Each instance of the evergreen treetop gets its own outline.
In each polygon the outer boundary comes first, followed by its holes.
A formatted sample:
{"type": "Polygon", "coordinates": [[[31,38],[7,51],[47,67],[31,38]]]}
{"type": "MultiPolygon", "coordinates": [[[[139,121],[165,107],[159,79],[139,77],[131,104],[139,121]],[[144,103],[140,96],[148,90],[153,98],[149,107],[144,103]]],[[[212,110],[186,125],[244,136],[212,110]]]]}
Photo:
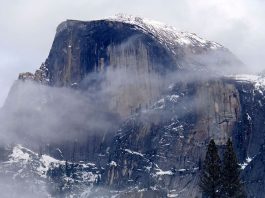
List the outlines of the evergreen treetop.
{"type": "Polygon", "coordinates": [[[221,162],[220,158],[218,154],[218,150],[215,143],[213,139],[209,143],[204,163],[202,169],[201,175],[200,182],[199,186],[203,193],[203,197],[212,198],[218,198],[220,197],[221,183],[221,162]]]}
{"type": "Polygon", "coordinates": [[[238,164],[237,158],[233,148],[232,142],[229,138],[226,145],[226,147],[223,160],[222,173],[222,197],[233,198],[244,198],[246,197],[242,182],[241,183],[240,174],[240,167],[238,164]]]}

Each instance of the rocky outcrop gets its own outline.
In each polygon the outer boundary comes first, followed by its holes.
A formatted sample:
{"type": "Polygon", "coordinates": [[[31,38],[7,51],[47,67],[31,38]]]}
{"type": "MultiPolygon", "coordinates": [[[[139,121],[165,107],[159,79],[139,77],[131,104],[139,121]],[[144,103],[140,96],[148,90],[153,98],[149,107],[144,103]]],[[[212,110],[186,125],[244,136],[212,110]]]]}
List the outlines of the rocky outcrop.
{"type": "Polygon", "coordinates": [[[18,79],[23,81],[27,80],[31,80],[45,85],[49,84],[48,71],[47,66],[46,68],[45,64],[42,64],[40,68],[37,70],[36,70],[34,74],[33,74],[29,72],[24,73],[20,73],[18,79]]]}

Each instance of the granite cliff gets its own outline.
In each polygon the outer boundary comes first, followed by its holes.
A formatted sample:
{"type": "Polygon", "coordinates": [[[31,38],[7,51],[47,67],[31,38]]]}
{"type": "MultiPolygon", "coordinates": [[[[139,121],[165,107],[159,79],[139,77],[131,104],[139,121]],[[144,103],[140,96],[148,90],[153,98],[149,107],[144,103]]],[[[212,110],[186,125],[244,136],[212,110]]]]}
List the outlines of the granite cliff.
{"type": "MultiPolygon", "coordinates": [[[[67,20],[58,26],[53,44],[47,59],[35,73],[22,73],[10,92],[0,116],[3,121],[15,119],[19,126],[15,127],[7,121],[0,129],[20,137],[6,147],[2,158],[1,173],[19,171],[16,177],[24,179],[35,179],[47,184],[63,183],[64,196],[91,197],[201,197],[198,187],[198,177],[208,141],[213,138],[221,150],[228,138],[232,138],[236,152],[242,168],[242,174],[249,197],[263,197],[264,175],[259,173],[263,170],[265,109],[264,105],[265,79],[258,75],[240,75],[236,73],[246,67],[229,50],[217,43],[205,40],[193,33],[179,32],[174,28],[160,23],[136,17],[121,15],[117,17],[93,21],[85,21],[67,20]],[[11,147],[20,143],[36,152],[31,151],[21,146],[11,147]],[[69,160],[72,173],[67,172],[69,160]],[[55,123],[46,121],[58,117],[55,123]],[[38,131],[37,135],[28,131],[38,131]],[[23,154],[24,158],[13,153],[23,154]],[[60,171],[59,177],[53,176],[60,171]],[[58,92],[65,93],[58,96],[58,92]],[[96,125],[97,120],[102,122],[96,125]]],[[[39,187],[34,188],[37,192],[39,187]]]]}

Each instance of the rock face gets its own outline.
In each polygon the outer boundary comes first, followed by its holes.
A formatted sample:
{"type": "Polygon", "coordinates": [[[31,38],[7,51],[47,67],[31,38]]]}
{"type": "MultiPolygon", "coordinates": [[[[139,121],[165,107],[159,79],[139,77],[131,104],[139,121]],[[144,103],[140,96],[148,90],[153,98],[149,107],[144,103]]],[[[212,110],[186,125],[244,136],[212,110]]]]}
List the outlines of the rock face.
{"type": "MultiPolygon", "coordinates": [[[[250,82],[246,81],[244,83],[229,79],[222,79],[222,80],[202,82],[194,82],[184,85],[177,84],[159,101],[154,105],[153,110],[130,119],[121,129],[118,133],[113,145],[110,156],[115,164],[110,164],[107,177],[107,183],[116,187],[131,185],[141,186],[143,188],[148,187],[164,189],[169,196],[192,197],[196,197],[199,193],[197,185],[199,172],[201,168],[201,163],[208,143],[211,138],[215,139],[216,143],[222,148],[228,138],[232,138],[239,158],[243,164],[247,156],[253,156],[252,151],[258,154],[261,143],[257,146],[257,137],[261,128],[251,132],[250,122],[251,118],[246,118],[250,112],[257,111],[262,111],[261,107],[252,108],[247,99],[239,94],[246,91],[246,87],[252,92],[256,92],[253,86],[250,82]],[[252,142],[248,141],[250,137],[256,139],[252,142]]],[[[257,98],[251,94],[247,97],[257,98]]]]}
{"type": "MultiPolygon", "coordinates": [[[[65,141],[47,142],[42,147],[42,153],[48,154],[58,159],[75,161],[79,173],[91,172],[98,177],[87,184],[96,183],[112,194],[122,197],[201,197],[198,187],[199,175],[207,144],[212,137],[221,149],[228,138],[232,138],[238,158],[244,169],[242,173],[249,197],[262,197],[265,177],[256,171],[262,170],[263,162],[264,127],[265,79],[260,76],[235,75],[227,76],[227,70],[244,66],[231,52],[217,43],[205,40],[192,33],[178,32],[172,27],[137,17],[119,16],[119,17],[87,22],[70,20],[61,23],[58,27],[52,48],[46,61],[34,74],[29,73],[19,74],[19,81],[34,81],[42,86],[59,88],[66,87],[90,98],[89,103],[95,105],[95,115],[90,113],[85,115],[80,122],[60,112],[60,125],[66,125],[69,133],[64,135],[70,137],[70,131],[87,135],[65,141]],[[103,111],[111,117],[117,116],[116,126],[98,130],[93,133],[88,129],[77,124],[85,122],[94,116],[99,120],[103,115],[96,112],[103,111]],[[95,164],[85,166],[81,160],[95,164]],[[68,125],[73,122],[74,126],[68,125]]],[[[54,99],[53,94],[48,97],[44,96],[39,101],[44,101],[45,105],[40,105],[34,112],[30,112],[31,118],[44,112],[52,111],[46,107],[57,102],[59,107],[64,101],[54,99]]],[[[12,89],[6,104],[5,110],[14,105],[13,98],[19,98],[24,96],[13,92],[23,92],[23,88],[12,89]]],[[[83,188],[74,191],[76,196],[101,196],[102,191],[80,192],[83,188]]],[[[18,111],[12,107],[12,113],[24,118],[29,112],[18,111]]],[[[33,154],[35,162],[26,161],[30,164],[41,164],[42,158],[33,154]]],[[[86,105],[86,99],[83,108],[77,110],[82,114],[86,105]]],[[[72,108],[69,114],[77,115],[72,108]]],[[[82,178],[74,178],[77,184],[82,178]]],[[[56,125],[54,133],[61,128],[56,125]]],[[[48,168],[55,170],[49,163],[48,168]]],[[[61,160],[56,164],[65,164],[61,160]]],[[[34,148],[29,142],[27,146],[34,148]]],[[[38,93],[33,96],[38,98],[38,93]]]]}
{"type": "Polygon", "coordinates": [[[165,74],[177,70],[187,70],[198,71],[202,70],[213,71],[221,66],[224,68],[233,65],[238,65],[243,66],[227,49],[217,43],[204,40],[194,34],[182,32],[177,32],[175,28],[145,19],[123,16],[102,20],[86,22],[70,20],[63,22],[58,26],[56,34],[51,50],[47,59],[40,69],[33,76],[27,73],[19,75],[21,79],[27,78],[33,78],[39,81],[48,81],[50,86],[81,86],[88,75],[95,72],[103,73],[107,72],[107,83],[110,90],[116,89],[110,103],[111,108],[115,110],[123,116],[129,115],[131,111],[135,111],[139,106],[144,107],[156,101],[159,97],[164,86],[165,74]],[[120,80],[112,85],[113,76],[118,77],[119,75],[120,80]],[[114,86],[117,84],[122,86],[118,89],[114,86]]]}

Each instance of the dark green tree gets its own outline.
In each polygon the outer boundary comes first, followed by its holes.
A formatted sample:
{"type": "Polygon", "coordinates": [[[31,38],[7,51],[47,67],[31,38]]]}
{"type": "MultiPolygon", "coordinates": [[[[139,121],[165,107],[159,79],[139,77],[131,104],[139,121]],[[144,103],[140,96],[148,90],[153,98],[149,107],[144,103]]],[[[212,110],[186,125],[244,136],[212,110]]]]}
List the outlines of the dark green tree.
{"type": "Polygon", "coordinates": [[[204,163],[201,172],[201,174],[199,186],[202,192],[204,198],[218,198],[220,197],[221,183],[222,182],[221,177],[221,162],[220,158],[218,154],[218,150],[214,141],[215,140],[211,140],[208,146],[204,163]]]}
{"type": "Polygon", "coordinates": [[[227,198],[245,198],[247,197],[242,183],[240,177],[240,167],[238,164],[237,158],[233,148],[232,141],[229,139],[227,142],[223,160],[222,171],[222,197],[227,198]]]}

